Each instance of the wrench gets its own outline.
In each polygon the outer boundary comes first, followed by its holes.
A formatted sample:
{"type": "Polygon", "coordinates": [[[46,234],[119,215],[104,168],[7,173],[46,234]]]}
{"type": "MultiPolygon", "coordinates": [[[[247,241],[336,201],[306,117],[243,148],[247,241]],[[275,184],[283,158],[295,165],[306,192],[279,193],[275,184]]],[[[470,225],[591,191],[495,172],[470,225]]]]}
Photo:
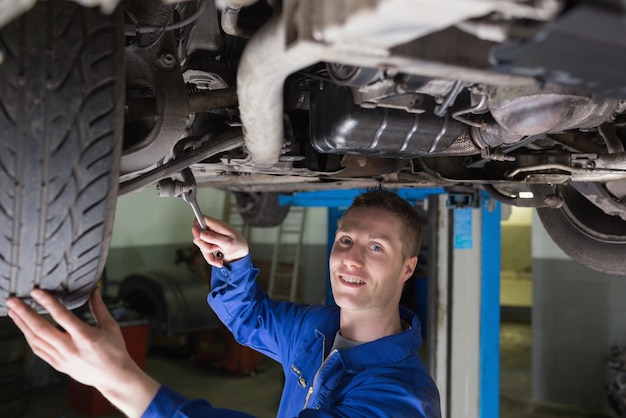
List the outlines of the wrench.
{"type": "MultiPolygon", "coordinates": [[[[202,230],[208,230],[203,214],[197,201],[197,188],[194,175],[189,168],[188,168],[180,172],[183,178],[183,182],[173,181],[163,181],[158,184],[159,193],[164,196],[171,196],[182,197],[183,200],[189,203],[202,230]]],[[[223,253],[220,251],[216,251],[212,253],[216,259],[221,260],[223,259],[223,253]]]]}
{"type": "MultiPolygon", "coordinates": [[[[185,169],[182,173],[183,179],[187,184],[187,188],[183,191],[182,196],[183,200],[189,203],[200,226],[202,230],[208,230],[203,214],[201,210],[197,201],[197,188],[194,176],[190,169],[185,169]]],[[[221,260],[223,259],[223,253],[220,251],[216,251],[212,253],[216,259],[221,260]]]]}
{"type": "Polygon", "coordinates": [[[198,204],[197,199],[196,184],[191,184],[185,189],[188,189],[182,192],[182,196],[183,200],[189,203],[200,226],[202,230],[207,230],[206,222],[198,204]]]}
{"type": "MultiPolygon", "coordinates": [[[[202,230],[208,230],[204,217],[201,211],[197,201],[196,194],[196,184],[191,184],[188,188],[188,190],[183,192],[182,195],[183,200],[190,204],[197,220],[202,230]]],[[[223,259],[223,253],[219,251],[214,251],[213,255],[216,259],[221,260],[223,259]]]]}

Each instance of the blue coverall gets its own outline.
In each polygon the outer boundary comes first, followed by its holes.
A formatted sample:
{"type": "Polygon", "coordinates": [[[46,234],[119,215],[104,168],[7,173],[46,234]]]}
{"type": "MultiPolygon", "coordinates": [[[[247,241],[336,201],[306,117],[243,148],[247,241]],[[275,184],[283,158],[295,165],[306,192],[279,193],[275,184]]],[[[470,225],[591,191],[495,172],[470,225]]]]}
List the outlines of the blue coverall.
{"type": "MultiPolygon", "coordinates": [[[[420,325],[417,316],[408,310],[400,308],[401,319],[411,327],[403,332],[350,348],[330,351],[339,326],[339,308],[335,306],[310,306],[272,300],[256,283],[258,272],[249,255],[222,268],[212,268],[211,289],[208,300],[212,308],[241,344],[250,346],[282,364],[285,375],[285,383],[277,417],[347,417],[420,417],[437,418],[441,417],[438,390],[419,357],[417,351],[421,344],[420,325]]],[[[225,411],[212,415],[208,401],[190,401],[166,388],[161,388],[143,417],[243,417],[248,415],[225,411]],[[202,410],[204,415],[196,415],[202,410]]]]}

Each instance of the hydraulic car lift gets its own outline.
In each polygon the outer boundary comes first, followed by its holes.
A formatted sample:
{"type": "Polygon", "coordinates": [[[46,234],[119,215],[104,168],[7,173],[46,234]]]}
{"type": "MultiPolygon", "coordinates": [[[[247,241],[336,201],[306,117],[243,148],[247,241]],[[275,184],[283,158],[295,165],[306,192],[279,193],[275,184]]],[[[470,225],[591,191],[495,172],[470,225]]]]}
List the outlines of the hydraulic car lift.
{"type": "MultiPolygon", "coordinates": [[[[440,391],[442,412],[443,417],[467,417],[494,418],[499,416],[499,344],[500,322],[500,204],[485,193],[448,192],[439,188],[424,189],[399,189],[398,193],[410,202],[426,204],[428,217],[424,240],[429,252],[426,338],[427,356],[424,360],[440,391]]],[[[328,208],[328,252],[333,241],[338,220],[360,190],[336,190],[280,195],[279,202],[284,205],[328,208]]],[[[328,290],[327,303],[334,303],[328,290]]]]}

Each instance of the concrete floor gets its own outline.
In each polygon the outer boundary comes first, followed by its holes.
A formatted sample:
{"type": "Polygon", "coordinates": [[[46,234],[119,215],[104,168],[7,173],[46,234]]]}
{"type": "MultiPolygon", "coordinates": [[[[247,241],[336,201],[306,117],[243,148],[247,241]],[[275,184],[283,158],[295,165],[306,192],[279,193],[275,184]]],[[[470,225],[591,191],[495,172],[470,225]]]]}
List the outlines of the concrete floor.
{"type": "Polygon", "coordinates": [[[500,414],[501,418],[552,418],[556,417],[571,418],[607,418],[616,416],[607,411],[587,410],[570,406],[531,402],[531,327],[529,323],[517,322],[501,323],[500,336],[500,414]]]}
{"type": "MultiPolygon", "coordinates": [[[[243,377],[233,377],[204,369],[199,369],[190,358],[175,358],[159,356],[149,356],[147,366],[149,373],[157,379],[190,397],[209,398],[216,406],[244,411],[261,418],[271,418],[275,417],[281,391],[282,373],[279,365],[268,359],[264,359],[263,370],[253,376],[243,377]]],[[[530,402],[531,392],[531,332],[530,323],[502,323],[501,330],[501,378],[500,417],[505,418],[546,418],[551,417],[588,418],[607,418],[614,415],[597,411],[588,411],[561,405],[534,404],[530,402]]],[[[62,379],[60,382],[28,393],[26,418],[86,418],[87,416],[77,412],[69,406],[68,393],[68,386],[62,379]]],[[[104,418],[121,418],[122,414],[111,414],[102,416],[104,418]]]]}

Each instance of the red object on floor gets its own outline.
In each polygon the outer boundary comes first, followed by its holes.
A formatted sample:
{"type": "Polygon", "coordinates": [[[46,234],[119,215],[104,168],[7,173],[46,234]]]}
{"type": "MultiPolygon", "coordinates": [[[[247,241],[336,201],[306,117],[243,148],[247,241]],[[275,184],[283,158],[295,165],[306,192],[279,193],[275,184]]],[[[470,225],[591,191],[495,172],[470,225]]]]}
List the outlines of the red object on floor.
{"type": "Polygon", "coordinates": [[[234,338],[228,329],[221,327],[210,331],[198,333],[196,341],[195,353],[196,361],[200,366],[213,368],[237,376],[247,376],[256,372],[260,368],[263,357],[263,355],[255,350],[246,346],[239,344],[234,338]]]}
{"type": "MultiPolygon", "coordinates": [[[[118,409],[102,396],[99,391],[93,387],[84,385],[73,380],[69,381],[69,403],[72,408],[90,417],[95,417],[107,414],[118,412],[118,409]]],[[[140,323],[135,322],[127,324],[121,323],[121,329],[126,345],[127,349],[133,360],[145,371],[147,350],[149,327],[147,321],[143,321],[140,323]]]]}

